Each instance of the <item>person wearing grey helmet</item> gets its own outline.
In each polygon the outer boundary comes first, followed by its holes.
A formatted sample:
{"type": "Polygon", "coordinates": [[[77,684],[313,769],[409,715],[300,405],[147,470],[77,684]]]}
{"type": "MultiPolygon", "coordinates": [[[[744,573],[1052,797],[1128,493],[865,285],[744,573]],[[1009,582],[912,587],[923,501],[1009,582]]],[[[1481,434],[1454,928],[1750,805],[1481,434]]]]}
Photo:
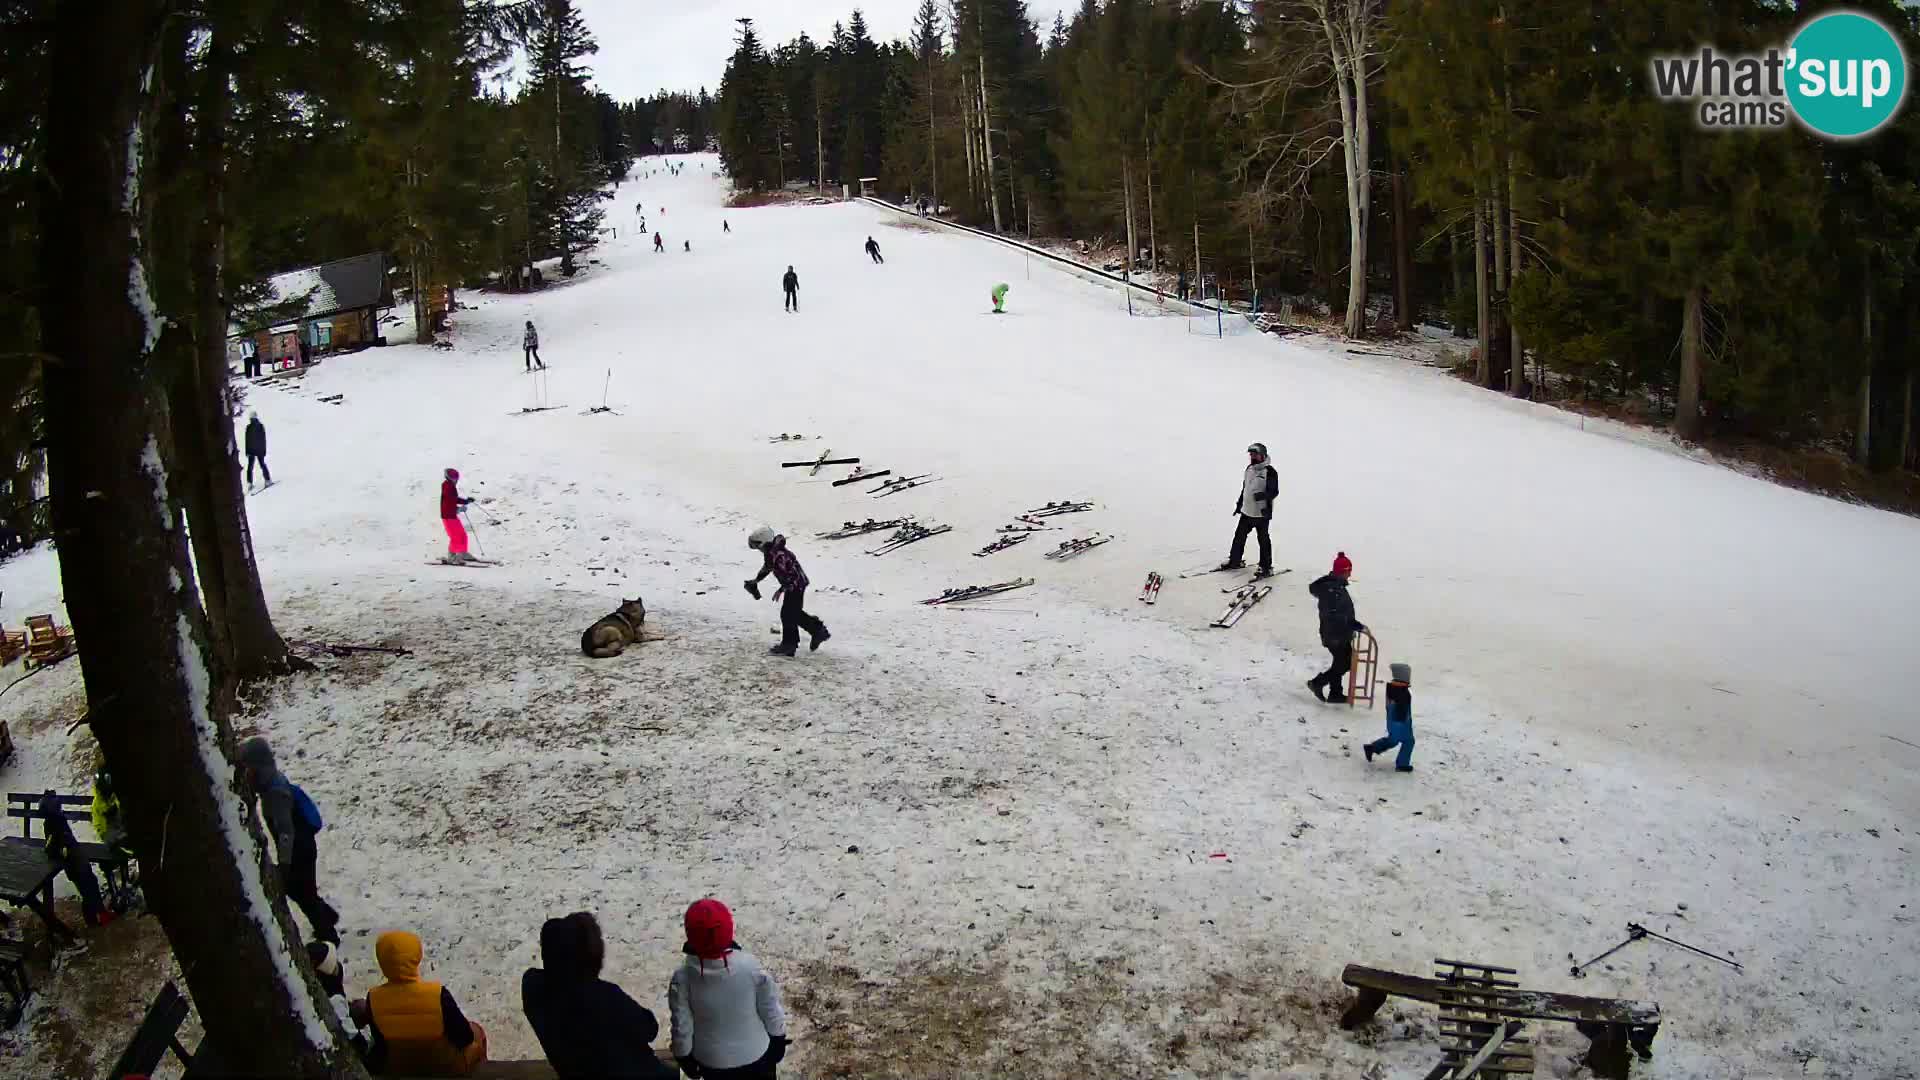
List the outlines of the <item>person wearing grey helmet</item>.
{"type": "Polygon", "coordinates": [[[1278,491],[1277,472],[1271,464],[1265,444],[1256,442],[1248,446],[1249,463],[1243,475],[1243,484],[1234,504],[1233,513],[1239,517],[1228,557],[1217,569],[1233,570],[1242,568],[1246,541],[1249,533],[1257,534],[1259,549],[1259,563],[1255,579],[1272,575],[1272,549],[1269,528],[1273,514],[1273,503],[1278,491]]]}

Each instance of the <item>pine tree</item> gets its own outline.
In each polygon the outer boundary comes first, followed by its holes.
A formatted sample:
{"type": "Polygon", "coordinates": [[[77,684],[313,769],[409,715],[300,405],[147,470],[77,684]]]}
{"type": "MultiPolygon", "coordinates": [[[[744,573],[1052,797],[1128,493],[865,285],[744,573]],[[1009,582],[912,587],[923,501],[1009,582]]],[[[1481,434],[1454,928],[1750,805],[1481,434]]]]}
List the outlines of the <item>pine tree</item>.
{"type": "Polygon", "coordinates": [[[741,18],[734,52],[723,75],[718,102],[720,149],[722,160],[735,185],[748,190],[761,190],[777,182],[779,167],[777,104],[771,77],[772,67],[749,18],[741,18]]]}
{"type": "Polygon", "coordinates": [[[597,124],[592,97],[587,90],[588,71],[581,60],[597,51],[597,44],[572,0],[537,0],[527,44],[532,78],[518,102],[532,132],[538,133],[537,153],[544,168],[535,196],[535,232],[560,252],[562,276],[575,273],[574,253],[592,245],[605,212],[599,204],[611,194],[605,190],[606,170],[597,159],[597,124]]]}

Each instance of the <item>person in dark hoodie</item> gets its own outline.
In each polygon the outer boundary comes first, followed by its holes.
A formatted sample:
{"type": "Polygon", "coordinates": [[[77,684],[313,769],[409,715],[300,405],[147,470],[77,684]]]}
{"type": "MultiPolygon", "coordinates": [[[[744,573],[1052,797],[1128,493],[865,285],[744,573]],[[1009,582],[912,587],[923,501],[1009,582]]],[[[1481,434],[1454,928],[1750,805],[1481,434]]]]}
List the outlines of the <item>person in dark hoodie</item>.
{"type": "Polygon", "coordinates": [[[598,922],[591,913],[581,912],[546,920],[540,934],[542,968],[527,969],[522,980],[523,1010],[559,1080],[674,1080],[675,1070],[661,1062],[650,1046],[660,1030],[656,1017],[618,986],[599,977],[604,958],[604,941],[598,922]]]}
{"type": "Polygon", "coordinates": [[[865,242],[865,250],[873,262],[877,264],[885,262],[880,252],[879,245],[870,235],[865,242]]]}
{"type": "Polygon", "coordinates": [[[323,826],[317,807],[301,788],[289,781],[278,768],[268,739],[257,735],[242,742],[239,755],[254,793],[258,796],[265,824],[273,837],[286,898],[298,905],[308,920],[316,939],[339,944],[338,914],[317,892],[317,834],[323,826]]]}
{"type": "Polygon", "coordinates": [[[686,941],[683,962],[672,974],[668,991],[672,1051],[683,1073],[697,1080],[777,1080],[777,1066],[787,1050],[786,1021],[776,982],[752,954],[743,951],[734,939],[732,915],[720,901],[709,898],[692,903],[685,916],[686,941]]]}
{"type": "Polygon", "coordinates": [[[831,636],[824,623],[803,610],[805,591],[810,583],[797,559],[786,545],[785,537],[776,533],[767,525],[753,530],[748,539],[749,547],[763,553],[763,566],[758,574],[745,582],[746,590],[756,599],[760,599],[758,583],[771,573],[782,586],[776,593],[776,598],[784,597],[781,610],[782,641],[770,649],[770,653],[790,657],[797,655],[798,631],[803,628],[809,632],[809,650],[814,651],[831,636]]]}
{"type": "Polygon", "coordinates": [[[1259,562],[1256,579],[1272,575],[1272,548],[1269,529],[1278,488],[1277,472],[1270,462],[1265,444],[1256,442],[1248,446],[1249,463],[1243,475],[1243,486],[1234,504],[1234,513],[1239,516],[1228,559],[1216,569],[1231,570],[1242,568],[1246,541],[1250,531],[1258,536],[1259,562]]]}
{"type": "Polygon", "coordinates": [[[244,447],[247,466],[246,474],[249,487],[253,486],[253,474],[256,461],[268,487],[273,483],[266,459],[267,451],[267,434],[263,423],[255,411],[250,416],[244,432],[244,447]]]}
{"type": "Polygon", "coordinates": [[[1348,582],[1353,564],[1344,552],[1338,552],[1330,573],[1311,583],[1309,592],[1318,602],[1321,640],[1332,656],[1329,669],[1308,681],[1307,686],[1316,697],[1325,702],[1339,704],[1348,702],[1343,687],[1351,664],[1353,635],[1367,628],[1355,618],[1354,604],[1348,592],[1348,582]]]}
{"type": "Polygon", "coordinates": [[[50,862],[67,875],[81,896],[84,919],[89,926],[102,927],[113,921],[115,915],[106,905],[89,861],[81,851],[65,814],[65,809],[56,791],[48,789],[44,794],[38,810],[46,836],[44,850],[50,862]]]}
{"type": "Polygon", "coordinates": [[[784,310],[797,312],[798,308],[797,290],[798,286],[798,278],[793,266],[789,265],[782,278],[782,285],[784,296],[784,310]]]}

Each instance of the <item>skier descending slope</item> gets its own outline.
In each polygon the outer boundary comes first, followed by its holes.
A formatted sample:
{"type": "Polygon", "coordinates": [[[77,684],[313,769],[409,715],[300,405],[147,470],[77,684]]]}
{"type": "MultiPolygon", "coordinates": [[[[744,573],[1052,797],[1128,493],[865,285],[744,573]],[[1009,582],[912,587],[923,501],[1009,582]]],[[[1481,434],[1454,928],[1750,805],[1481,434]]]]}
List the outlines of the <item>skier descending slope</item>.
{"type": "Polygon", "coordinates": [[[1219,566],[1221,570],[1240,569],[1243,565],[1244,550],[1249,531],[1257,535],[1259,551],[1259,564],[1256,578],[1271,576],[1272,570],[1272,554],[1269,528],[1273,513],[1273,503],[1278,487],[1277,472],[1271,463],[1264,443],[1257,442],[1248,446],[1249,463],[1244,473],[1242,490],[1233,508],[1238,520],[1228,559],[1219,566]]]}
{"type": "Polygon", "coordinates": [[[466,563],[476,561],[468,551],[468,537],[459,517],[461,508],[471,503],[471,499],[460,496],[457,487],[460,475],[455,468],[446,468],[440,498],[440,514],[449,542],[449,549],[444,561],[451,563],[466,563]]]}
{"type": "Polygon", "coordinates": [[[756,599],[760,598],[758,583],[771,573],[781,585],[775,598],[784,597],[781,610],[782,641],[768,651],[774,655],[796,656],[799,630],[803,628],[809,632],[809,648],[812,652],[831,637],[823,622],[803,610],[805,594],[809,581],[797,559],[787,547],[786,538],[765,525],[753,530],[748,539],[749,547],[763,553],[763,565],[757,576],[744,582],[747,592],[756,599]]]}
{"type": "Polygon", "coordinates": [[[884,263],[884,260],[880,252],[879,245],[870,235],[865,242],[865,250],[869,255],[873,262],[877,264],[884,263]]]}
{"type": "Polygon", "coordinates": [[[782,279],[782,285],[785,298],[785,310],[794,312],[798,310],[797,290],[798,286],[798,278],[793,266],[789,265],[782,279]]]}
{"type": "Polygon", "coordinates": [[[994,306],[992,311],[997,314],[1004,313],[1004,300],[1009,290],[1009,286],[1005,283],[998,283],[993,288],[991,294],[994,306]]]}

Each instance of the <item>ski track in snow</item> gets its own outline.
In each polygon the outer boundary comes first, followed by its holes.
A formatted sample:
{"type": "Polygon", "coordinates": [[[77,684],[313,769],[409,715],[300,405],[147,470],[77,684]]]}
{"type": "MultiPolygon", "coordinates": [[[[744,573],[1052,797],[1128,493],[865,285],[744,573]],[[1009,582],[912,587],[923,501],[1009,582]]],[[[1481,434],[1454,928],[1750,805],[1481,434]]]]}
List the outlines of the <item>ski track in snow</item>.
{"type": "MultiPolygon", "coordinates": [[[[517,995],[545,916],[592,909],[608,933],[608,974],[662,1016],[685,904],[712,893],[735,909],[741,939],[780,977],[795,1020],[791,1070],[802,1076],[1351,1077],[1378,1061],[1392,1078],[1421,1076],[1437,1057],[1433,1009],[1394,1001],[1366,1032],[1338,1031],[1345,962],[1424,972],[1438,955],[1517,967],[1526,986],[1659,1001],[1666,1021],[1640,1078],[1781,1076],[1911,1077],[1920,993],[1913,845],[1920,749],[1903,677],[1920,634],[1920,522],[1811,496],[1505,406],[1421,366],[1244,336],[1190,335],[1183,319],[1128,319],[1120,297],[980,240],[909,228],[865,204],[723,211],[710,157],[698,167],[621,186],[596,266],[533,297],[465,293],[452,352],[400,345],[327,361],[302,381],[247,390],[272,432],[276,489],[249,506],[262,573],[287,637],[405,644],[412,658],[360,654],[275,686],[249,716],[323,808],[322,891],[342,912],[353,989],[377,980],[371,942],[385,928],[410,928],[499,1057],[539,1056],[517,995]],[[1301,684],[1325,663],[1306,587],[1340,548],[1354,557],[1357,613],[1415,673],[1416,773],[1361,761],[1383,714],[1320,705],[1301,684]],[[1274,592],[1230,631],[1205,626],[1226,604],[1213,579],[1175,576],[1223,555],[1247,441],[1267,441],[1281,470],[1274,592]],[[817,654],[768,658],[778,608],[739,588],[758,567],[744,534],[763,521],[790,535],[834,639],[817,654]],[[829,449],[873,467],[945,478],[885,502],[775,466],[829,449]],[[457,465],[488,569],[424,567],[442,548],[436,483],[457,465]],[[609,661],[580,656],[579,631],[633,594],[646,599],[650,640],[609,661]],[[1050,542],[972,558],[1017,513],[1067,497],[1097,501],[1050,542]],[[842,521],[911,513],[955,529],[878,559],[870,538],[813,540],[842,521]],[[1652,941],[1630,946],[1582,981],[1566,971],[1622,939],[1628,920],[1742,961],[1746,974],[1652,941]],[[965,611],[917,605],[942,589],[1032,575],[1039,585],[965,611]],[[509,416],[534,394],[518,348],[523,319],[539,324],[553,412],[509,416]],[[1099,530],[1118,539],[1062,564],[1040,558],[1053,542],[1099,530]],[[790,262],[801,276],[801,314],[781,312],[778,278],[790,262]],[[1018,319],[977,318],[1003,279],[1018,319]],[[1167,576],[1157,606],[1135,600],[1148,569],[1167,576]],[[639,199],[669,250],[630,230],[639,199]],[[610,415],[587,416],[611,368],[610,415]],[[798,446],[766,439],[793,430],[824,437],[798,446]]],[[[0,565],[9,626],[60,603],[56,560],[44,549],[0,565]]],[[[58,724],[24,735],[13,787],[79,783],[58,724]]],[[[0,701],[9,719],[73,698],[80,673],[70,662],[0,701]]],[[[1574,1077],[1586,1041],[1564,1025],[1536,1025],[1541,1076],[1574,1077]]]]}

